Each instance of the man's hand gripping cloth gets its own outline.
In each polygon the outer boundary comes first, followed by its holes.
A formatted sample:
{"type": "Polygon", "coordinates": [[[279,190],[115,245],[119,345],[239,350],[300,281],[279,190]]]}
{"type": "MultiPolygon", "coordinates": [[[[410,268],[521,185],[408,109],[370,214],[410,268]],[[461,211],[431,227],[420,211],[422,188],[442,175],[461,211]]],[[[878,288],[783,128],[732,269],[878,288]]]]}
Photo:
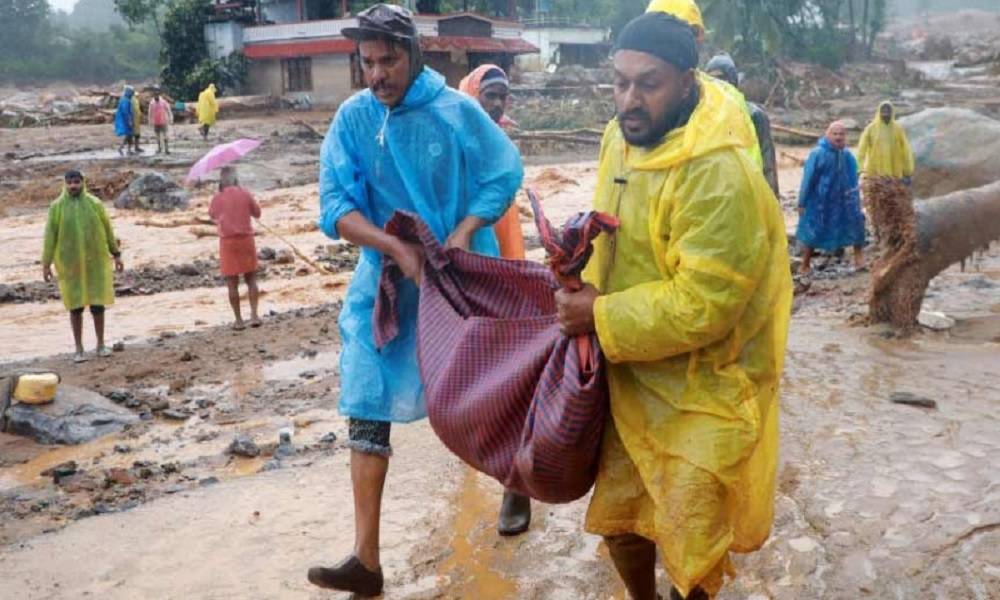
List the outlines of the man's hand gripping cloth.
{"type": "MultiPolygon", "coordinates": [[[[617,226],[617,219],[601,213],[582,213],[569,220],[560,236],[542,215],[537,198],[529,191],[543,244],[549,254],[549,268],[533,262],[488,257],[456,249],[445,250],[424,223],[412,213],[397,212],[386,226],[386,231],[404,240],[422,245],[427,256],[421,284],[418,317],[418,356],[430,424],[444,444],[467,463],[501,482],[505,487],[547,503],[569,502],[585,495],[593,485],[604,424],[609,411],[603,362],[595,333],[572,339],[560,334],[553,292],[562,285],[579,288],[580,274],[591,252],[591,242],[601,231],[611,233],[617,226]]],[[[386,257],[374,314],[375,345],[380,348],[389,343],[398,332],[395,307],[396,287],[403,277],[401,270],[386,257]]]]}

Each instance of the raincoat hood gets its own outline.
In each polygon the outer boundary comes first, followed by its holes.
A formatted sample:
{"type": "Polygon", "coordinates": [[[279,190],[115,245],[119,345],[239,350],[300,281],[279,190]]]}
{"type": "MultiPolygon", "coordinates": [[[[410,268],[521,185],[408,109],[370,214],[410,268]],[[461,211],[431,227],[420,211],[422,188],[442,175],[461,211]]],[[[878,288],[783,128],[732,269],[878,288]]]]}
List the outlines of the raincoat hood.
{"type": "Polygon", "coordinates": [[[733,98],[725,94],[718,85],[710,85],[699,78],[700,99],[687,124],[669,133],[661,144],[653,149],[633,167],[639,170],[659,170],[668,169],[725,148],[754,148],[757,142],[748,126],[745,111],[733,98]]]}
{"type": "Polygon", "coordinates": [[[739,78],[738,70],[733,60],[730,55],[724,53],[715,56],[705,66],[704,71],[711,73],[718,71],[722,73],[722,79],[731,85],[738,86],[739,78]]]}
{"type": "Polygon", "coordinates": [[[887,107],[890,109],[891,113],[889,124],[896,123],[896,110],[893,104],[889,101],[883,101],[879,106],[875,116],[874,120],[885,124],[885,123],[882,119],[881,113],[883,108],[887,107]]]}
{"type": "Polygon", "coordinates": [[[910,144],[903,128],[896,120],[896,109],[889,101],[881,103],[872,121],[866,128],[862,135],[858,150],[858,160],[862,172],[870,176],[883,176],[897,178],[910,177],[914,171],[915,163],[910,144]],[[892,115],[888,123],[884,122],[881,117],[881,111],[884,106],[889,106],[892,110],[892,115]]]}
{"type": "Polygon", "coordinates": [[[703,41],[705,28],[701,12],[694,0],[652,0],[648,6],[646,12],[660,12],[674,16],[683,21],[687,22],[696,32],[696,36],[699,42],[703,41]]]}
{"type": "MultiPolygon", "coordinates": [[[[434,70],[421,66],[421,72],[413,81],[399,105],[392,109],[394,111],[402,109],[408,110],[418,108],[426,105],[433,101],[447,86],[445,78],[434,70]]],[[[371,97],[375,102],[379,102],[372,93],[371,97]]]]}

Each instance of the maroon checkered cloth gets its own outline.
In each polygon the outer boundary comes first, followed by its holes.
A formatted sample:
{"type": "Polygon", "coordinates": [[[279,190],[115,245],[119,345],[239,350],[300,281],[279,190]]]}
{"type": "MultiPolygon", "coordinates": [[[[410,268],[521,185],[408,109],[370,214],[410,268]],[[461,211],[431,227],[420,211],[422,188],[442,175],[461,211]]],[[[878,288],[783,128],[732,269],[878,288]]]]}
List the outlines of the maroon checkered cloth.
{"type": "MultiPolygon", "coordinates": [[[[444,250],[427,226],[415,215],[397,211],[385,230],[407,241],[423,244],[427,257],[421,284],[418,317],[418,355],[429,419],[434,430],[446,446],[474,468],[497,479],[508,488],[545,502],[569,502],[586,494],[595,480],[600,442],[608,408],[606,382],[596,334],[570,339],[560,333],[553,294],[561,280],[568,285],[579,286],[579,275],[591,251],[590,241],[602,231],[614,231],[618,220],[597,212],[573,217],[559,236],[542,216],[536,197],[531,195],[543,244],[549,252],[551,269],[537,263],[488,257],[456,249],[444,250]]],[[[375,342],[381,348],[398,333],[395,308],[396,286],[403,277],[399,267],[386,258],[375,309],[375,342]]]]}

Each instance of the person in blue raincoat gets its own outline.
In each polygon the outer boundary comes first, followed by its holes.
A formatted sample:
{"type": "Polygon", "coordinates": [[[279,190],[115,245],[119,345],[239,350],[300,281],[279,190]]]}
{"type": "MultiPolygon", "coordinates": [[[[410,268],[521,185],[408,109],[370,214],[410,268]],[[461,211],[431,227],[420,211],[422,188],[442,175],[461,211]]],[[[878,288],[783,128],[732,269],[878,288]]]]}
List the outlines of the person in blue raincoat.
{"type": "Polygon", "coordinates": [[[864,267],[863,247],[865,242],[865,219],[861,209],[858,187],[858,168],[856,159],[847,147],[847,134],[843,124],[838,121],[831,124],[826,133],[809,156],[805,166],[799,197],[798,208],[800,216],[796,236],[803,248],[803,257],[799,273],[809,274],[812,268],[811,261],[816,248],[832,253],[849,246],[854,248],[854,268],[859,269],[864,267]]]}
{"type": "Polygon", "coordinates": [[[134,89],[130,86],[125,86],[124,90],[116,111],[114,123],[116,135],[123,138],[121,144],[118,149],[119,154],[124,156],[127,148],[128,154],[132,154],[132,146],[134,138],[134,119],[132,99],[134,94],[134,89]]]}
{"type": "Polygon", "coordinates": [[[411,281],[401,288],[398,306],[401,334],[381,351],[375,349],[372,319],[383,255],[391,256],[410,280],[419,281],[425,259],[421,248],[384,233],[382,228],[397,209],[417,213],[445,245],[496,256],[499,249],[491,225],[505,213],[522,181],[523,169],[517,148],[474,100],[450,88],[441,75],[423,65],[412,14],[401,7],[379,4],[359,14],[358,27],[345,29],[344,35],[356,41],[368,88],[342,104],[323,143],[320,160],[320,229],[333,239],[343,238],[363,248],[338,321],[342,340],[340,412],[349,418],[349,441],[356,524],[354,553],[334,567],[313,567],[307,577],[315,585],[371,597],[382,593],[383,581],[379,557],[379,524],[381,501],[391,448],[389,442],[390,424],[411,422],[426,416],[417,362],[416,331],[418,288],[411,281]]]}

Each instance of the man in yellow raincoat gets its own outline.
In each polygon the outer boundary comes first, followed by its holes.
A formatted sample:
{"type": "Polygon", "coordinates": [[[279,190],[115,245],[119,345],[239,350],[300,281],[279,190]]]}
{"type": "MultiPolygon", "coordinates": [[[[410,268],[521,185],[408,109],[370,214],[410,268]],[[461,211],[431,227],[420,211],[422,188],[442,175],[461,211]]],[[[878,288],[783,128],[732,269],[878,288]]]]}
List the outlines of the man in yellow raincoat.
{"type": "MultiPolygon", "coordinates": [[[[706,31],[701,12],[694,0],[651,0],[647,8],[646,13],[657,12],[673,16],[688,24],[693,30],[699,47],[704,43],[706,31]]],[[[737,87],[705,73],[698,73],[703,84],[717,86],[726,94],[741,105],[744,113],[743,124],[750,132],[752,143],[746,149],[752,159],[761,169],[765,169],[765,160],[759,144],[755,126],[745,97],[737,87]]]]}
{"type": "Polygon", "coordinates": [[[912,176],[915,167],[912,150],[904,130],[895,120],[895,110],[892,104],[887,101],[881,104],[878,112],[872,122],[867,126],[862,135],[857,155],[860,171],[865,175],[871,177],[888,177],[907,180],[912,176]]]}
{"type": "Polygon", "coordinates": [[[616,567],[633,600],[657,600],[654,571],[657,546],[673,585],[673,598],[705,598],[714,596],[733,569],[728,554],[756,550],[767,540],[772,523],[778,436],[778,390],[790,315],[792,288],[784,221],[766,181],[747,154],[740,107],[723,92],[696,76],[697,53],[692,30],[671,16],[650,12],[629,23],[618,39],[614,56],[617,126],[603,138],[594,209],[619,216],[622,225],[613,237],[600,236],[584,275],[588,283],[580,292],[558,292],[556,298],[562,330],[570,336],[596,330],[608,367],[611,415],[606,427],[597,480],[585,528],[605,537],[616,567]]]}
{"type": "Polygon", "coordinates": [[[210,129],[216,122],[218,111],[218,104],[216,98],[216,88],[214,84],[209,84],[208,87],[199,94],[197,106],[197,115],[200,126],[200,131],[203,139],[207,140],[210,129]]]}
{"type": "Polygon", "coordinates": [[[124,270],[120,252],[110,220],[101,201],[86,190],[83,177],[79,171],[71,170],[65,174],[63,193],[50,205],[46,227],[42,260],[44,281],[49,282],[54,278],[51,267],[55,263],[61,297],[65,307],[69,311],[75,346],[74,362],[84,362],[86,358],[82,342],[83,309],[89,306],[94,320],[98,356],[109,357],[111,352],[104,343],[104,309],[114,303],[113,275],[111,269],[111,257],[118,273],[124,270]]]}

